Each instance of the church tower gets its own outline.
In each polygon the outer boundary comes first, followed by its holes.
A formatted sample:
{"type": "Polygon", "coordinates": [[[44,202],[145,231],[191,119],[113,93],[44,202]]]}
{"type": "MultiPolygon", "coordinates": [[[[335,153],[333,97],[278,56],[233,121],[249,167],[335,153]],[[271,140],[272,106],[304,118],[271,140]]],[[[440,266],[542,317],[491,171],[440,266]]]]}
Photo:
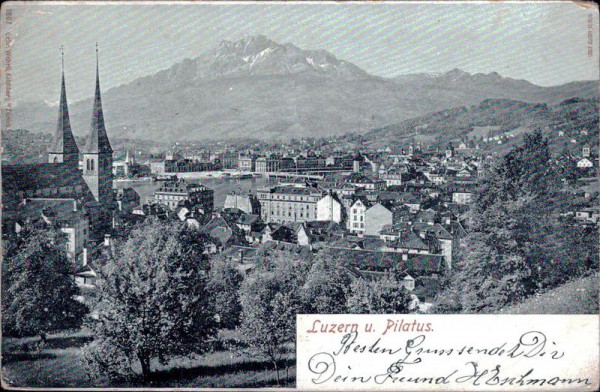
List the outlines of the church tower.
{"type": "Polygon", "coordinates": [[[99,80],[98,49],[96,45],[96,83],[91,125],[86,144],[83,150],[83,177],[91,191],[96,201],[100,203],[106,210],[112,208],[113,196],[112,184],[113,178],[112,169],[113,159],[112,154],[113,152],[106,132],[102,106],[99,80]]]}
{"type": "Polygon", "coordinates": [[[62,76],[61,89],[57,128],[50,147],[48,149],[48,163],[65,163],[70,165],[77,169],[79,157],[79,151],[72,132],[70,122],[66,93],[64,69],[64,54],[61,47],[62,76]]]}

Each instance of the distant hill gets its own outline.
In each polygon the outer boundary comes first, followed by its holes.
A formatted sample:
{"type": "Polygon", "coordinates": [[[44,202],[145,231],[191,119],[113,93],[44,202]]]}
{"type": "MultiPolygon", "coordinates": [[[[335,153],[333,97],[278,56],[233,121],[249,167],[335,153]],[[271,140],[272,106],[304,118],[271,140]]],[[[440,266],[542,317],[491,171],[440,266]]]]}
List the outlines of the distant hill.
{"type": "MultiPolygon", "coordinates": [[[[452,142],[456,143],[463,140],[474,140],[483,143],[484,139],[504,135],[509,138],[536,129],[542,129],[555,145],[574,144],[573,148],[582,144],[598,145],[598,138],[600,103],[599,99],[572,98],[555,105],[526,103],[521,101],[502,99],[487,99],[476,105],[458,107],[431,113],[371,131],[361,136],[362,143],[373,148],[381,148],[389,146],[403,146],[416,142],[438,146],[452,142]]],[[[494,140],[487,143],[498,143],[494,140]]]]}
{"type": "MultiPolygon", "coordinates": [[[[391,79],[371,75],[350,62],[338,58],[325,50],[304,50],[290,43],[279,44],[263,36],[247,36],[237,41],[227,41],[193,59],[186,59],[164,70],[103,92],[103,101],[109,136],[148,139],[170,142],[183,139],[196,140],[207,138],[247,137],[288,139],[293,137],[341,135],[350,132],[364,132],[432,112],[464,105],[473,105],[490,98],[506,98],[527,102],[555,104],[572,97],[590,98],[599,97],[598,82],[577,82],[555,87],[540,87],[526,81],[504,78],[496,73],[472,75],[457,69],[441,75],[412,75],[391,79]]],[[[37,132],[53,132],[58,109],[43,103],[29,103],[15,107],[12,114],[13,126],[37,132]]],[[[75,134],[84,135],[89,127],[92,98],[69,105],[75,134]]]]}
{"type": "Polygon", "coordinates": [[[599,83],[590,81],[568,83],[560,86],[544,87],[538,86],[525,80],[502,77],[498,72],[470,74],[459,69],[454,69],[446,73],[434,75],[428,74],[415,74],[399,76],[393,80],[406,87],[413,87],[418,91],[429,91],[430,94],[452,95],[457,99],[464,99],[464,104],[471,104],[470,95],[480,98],[477,102],[487,98],[504,98],[533,103],[541,103],[556,104],[570,97],[591,98],[599,97],[599,83]]]}

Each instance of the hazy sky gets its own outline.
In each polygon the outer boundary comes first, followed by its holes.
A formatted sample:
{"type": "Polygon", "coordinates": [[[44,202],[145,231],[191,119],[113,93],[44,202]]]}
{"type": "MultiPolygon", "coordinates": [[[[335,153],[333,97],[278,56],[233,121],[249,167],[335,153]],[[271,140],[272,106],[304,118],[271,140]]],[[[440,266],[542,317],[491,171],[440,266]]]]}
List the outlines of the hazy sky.
{"type": "Polygon", "coordinates": [[[94,87],[95,41],[99,42],[100,52],[101,83],[104,91],[142,76],[154,73],[188,57],[193,58],[214,47],[222,40],[235,40],[246,34],[263,34],[280,43],[291,42],[304,49],[325,49],[342,59],[350,61],[372,74],[386,77],[419,72],[445,72],[457,67],[471,73],[496,71],[505,76],[526,79],[542,86],[555,85],[577,80],[598,79],[598,15],[595,10],[565,2],[557,3],[474,3],[468,4],[374,3],[216,4],[198,3],[176,4],[58,4],[20,3],[4,4],[3,10],[12,9],[15,18],[11,26],[3,25],[3,32],[10,31],[15,41],[11,49],[12,102],[36,100],[55,102],[59,99],[60,73],[60,45],[65,46],[65,68],[69,101],[91,97],[94,87]],[[588,19],[593,16],[593,55],[588,57],[588,19]]]}

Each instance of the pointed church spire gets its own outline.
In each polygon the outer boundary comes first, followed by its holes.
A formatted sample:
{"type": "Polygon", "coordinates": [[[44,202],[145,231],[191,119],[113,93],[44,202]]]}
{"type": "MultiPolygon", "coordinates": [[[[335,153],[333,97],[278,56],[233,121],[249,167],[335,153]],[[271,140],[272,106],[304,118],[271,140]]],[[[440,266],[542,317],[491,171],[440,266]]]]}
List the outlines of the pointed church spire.
{"type": "Polygon", "coordinates": [[[96,83],[94,100],[90,131],[88,137],[84,152],[89,153],[111,153],[113,152],[106,132],[103,113],[100,88],[99,74],[98,46],[96,42],[96,83]]]}
{"type": "Polygon", "coordinates": [[[61,45],[61,67],[62,71],[61,86],[61,93],[59,105],[59,109],[57,127],[52,144],[48,150],[50,163],[65,162],[77,163],[79,154],[79,151],[71,129],[66,92],[64,66],[64,50],[61,45]]]}

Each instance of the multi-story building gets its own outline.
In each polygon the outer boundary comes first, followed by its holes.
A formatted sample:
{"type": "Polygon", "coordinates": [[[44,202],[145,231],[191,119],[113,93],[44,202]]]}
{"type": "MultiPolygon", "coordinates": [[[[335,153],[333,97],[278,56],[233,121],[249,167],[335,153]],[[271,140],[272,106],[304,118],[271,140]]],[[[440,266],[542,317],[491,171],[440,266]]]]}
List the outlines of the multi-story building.
{"type": "Polygon", "coordinates": [[[16,214],[19,219],[14,228],[14,232],[19,232],[21,225],[43,220],[46,224],[51,224],[65,233],[67,240],[66,248],[68,256],[73,260],[77,259],[82,253],[90,234],[88,214],[84,207],[76,199],[60,198],[25,198],[16,210],[16,214]]]}
{"type": "Polygon", "coordinates": [[[260,157],[256,159],[255,166],[255,171],[259,173],[263,173],[284,171],[289,169],[293,169],[295,166],[294,159],[287,157],[273,156],[275,155],[267,157],[260,157]]]}
{"type": "Polygon", "coordinates": [[[138,193],[132,188],[120,188],[114,190],[116,203],[117,203],[117,211],[124,211],[128,213],[132,213],[134,209],[140,207],[140,197],[138,193]]]}
{"type": "Polygon", "coordinates": [[[364,235],[366,227],[365,226],[365,213],[367,209],[371,206],[370,202],[364,198],[357,198],[351,205],[348,212],[348,228],[351,233],[355,233],[359,235],[364,235]]]}
{"type": "Polygon", "coordinates": [[[252,172],[256,171],[256,157],[254,156],[245,156],[240,154],[238,158],[238,167],[240,171],[247,172],[252,172]]]}
{"type": "Polygon", "coordinates": [[[473,197],[473,193],[468,191],[457,191],[452,193],[452,201],[453,203],[466,205],[471,204],[473,197]]]}
{"type": "Polygon", "coordinates": [[[372,206],[366,210],[364,215],[365,223],[364,234],[369,235],[379,235],[384,226],[392,225],[393,223],[394,213],[387,207],[380,203],[377,203],[372,206]]]}
{"type": "Polygon", "coordinates": [[[408,177],[407,173],[400,170],[392,169],[380,174],[380,179],[385,181],[387,187],[402,185],[404,180],[408,177]]]}
{"type": "Polygon", "coordinates": [[[149,202],[156,204],[161,204],[167,206],[171,211],[175,211],[181,201],[194,207],[201,208],[206,215],[213,211],[214,195],[214,191],[201,184],[189,184],[182,180],[174,182],[166,182],[154,192],[153,197],[149,202]]]}
{"type": "Polygon", "coordinates": [[[166,170],[165,169],[165,162],[163,161],[159,161],[161,162],[151,162],[150,165],[150,170],[152,174],[164,174],[166,170]]]}
{"type": "Polygon", "coordinates": [[[227,152],[220,154],[219,158],[223,169],[234,169],[238,168],[238,154],[230,152],[227,152]]]}
{"type": "Polygon", "coordinates": [[[328,193],[317,202],[317,217],[316,221],[329,221],[339,223],[343,220],[343,208],[341,203],[338,199],[336,195],[331,192],[326,192],[328,193]]]}
{"type": "Polygon", "coordinates": [[[186,159],[172,160],[165,160],[165,172],[171,173],[192,172],[210,171],[215,170],[220,170],[222,167],[220,160],[211,161],[202,161],[185,158],[186,159]]]}
{"type": "Polygon", "coordinates": [[[361,188],[372,191],[377,191],[382,190],[386,188],[386,182],[360,173],[352,173],[344,178],[343,181],[344,183],[349,184],[357,188],[361,188]]]}
{"type": "Polygon", "coordinates": [[[314,155],[309,155],[305,157],[301,156],[297,157],[295,161],[296,169],[300,171],[304,171],[312,169],[316,170],[325,168],[327,163],[327,158],[314,155]]]}
{"type": "Polygon", "coordinates": [[[354,161],[353,157],[349,156],[335,156],[334,158],[333,156],[333,161],[332,165],[338,167],[342,168],[346,170],[351,170],[353,169],[354,161]]]}
{"type": "Polygon", "coordinates": [[[260,213],[260,204],[254,195],[250,194],[240,194],[233,192],[226,196],[226,198],[223,209],[238,209],[250,215],[260,213]]]}
{"type": "Polygon", "coordinates": [[[261,218],[266,222],[284,223],[287,222],[299,222],[325,220],[330,220],[338,223],[342,220],[341,203],[333,195],[325,191],[311,187],[279,186],[261,189],[257,191],[257,198],[261,206],[261,218]]]}

